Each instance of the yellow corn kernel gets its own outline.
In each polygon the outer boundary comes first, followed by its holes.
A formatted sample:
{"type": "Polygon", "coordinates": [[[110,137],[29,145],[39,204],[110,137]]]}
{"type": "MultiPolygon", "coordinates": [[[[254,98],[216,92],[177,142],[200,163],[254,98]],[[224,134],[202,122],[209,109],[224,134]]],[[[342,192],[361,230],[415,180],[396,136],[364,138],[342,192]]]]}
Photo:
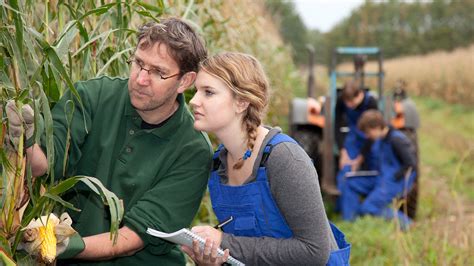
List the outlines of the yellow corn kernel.
{"type": "Polygon", "coordinates": [[[43,226],[39,227],[39,236],[41,240],[40,251],[41,260],[47,263],[51,263],[55,260],[56,254],[56,246],[57,242],[54,230],[55,225],[51,219],[48,219],[46,226],[43,226]]]}

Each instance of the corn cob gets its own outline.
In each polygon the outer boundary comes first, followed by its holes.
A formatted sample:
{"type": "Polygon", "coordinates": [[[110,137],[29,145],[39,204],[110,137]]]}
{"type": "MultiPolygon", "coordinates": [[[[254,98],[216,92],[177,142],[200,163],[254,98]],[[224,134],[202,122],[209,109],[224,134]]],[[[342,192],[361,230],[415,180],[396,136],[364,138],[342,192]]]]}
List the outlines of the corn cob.
{"type": "Polygon", "coordinates": [[[39,227],[39,233],[38,237],[39,237],[41,242],[40,247],[40,259],[44,262],[48,263],[52,263],[55,260],[56,256],[56,243],[57,245],[56,237],[54,231],[55,223],[50,219],[49,218],[46,224],[46,225],[39,227]]]}

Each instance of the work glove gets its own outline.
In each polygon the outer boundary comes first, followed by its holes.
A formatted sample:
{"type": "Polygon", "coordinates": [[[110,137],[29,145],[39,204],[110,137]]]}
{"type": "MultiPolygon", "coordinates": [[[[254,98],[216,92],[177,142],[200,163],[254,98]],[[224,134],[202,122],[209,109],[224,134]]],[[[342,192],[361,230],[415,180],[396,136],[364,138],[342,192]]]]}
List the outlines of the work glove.
{"type": "Polygon", "coordinates": [[[8,135],[15,149],[18,149],[19,139],[21,135],[22,131],[22,124],[25,130],[24,134],[27,141],[25,144],[25,148],[31,147],[34,143],[33,137],[35,129],[34,126],[34,112],[30,105],[26,104],[22,106],[21,111],[21,116],[14,100],[9,100],[5,106],[5,110],[8,120],[8,135]]]}
{"type": "Polygon", "coordinates": [[[83,250],[85,246],[83,241],[79,234],[71,227],[72,220],[67,213],[64,213],[58,218],[53,214],[43,216],[37,219],[32,220],[28,226],[24,230],[22,242],[19,245],[18,249],[22,249],[40,261],[49,264],[53,262],[57,258],[72,258],[83,250]]]}

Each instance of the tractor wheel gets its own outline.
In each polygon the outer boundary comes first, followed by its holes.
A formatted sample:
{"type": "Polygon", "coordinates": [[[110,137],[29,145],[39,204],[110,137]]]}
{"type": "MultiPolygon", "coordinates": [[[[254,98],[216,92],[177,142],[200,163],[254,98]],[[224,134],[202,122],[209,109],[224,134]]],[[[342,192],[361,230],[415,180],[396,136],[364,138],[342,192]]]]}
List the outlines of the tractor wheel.
{"type": "Polygon", "coordinates": [[[318,131],[305,128],[301,128],[303,129],[298,129],[293,132],[292,137],[301,145],[308,155],[313,161],[319,176],[322,176],[322,163],[321,158],[322,158],[320,150],[322,136],[318,131]]]}

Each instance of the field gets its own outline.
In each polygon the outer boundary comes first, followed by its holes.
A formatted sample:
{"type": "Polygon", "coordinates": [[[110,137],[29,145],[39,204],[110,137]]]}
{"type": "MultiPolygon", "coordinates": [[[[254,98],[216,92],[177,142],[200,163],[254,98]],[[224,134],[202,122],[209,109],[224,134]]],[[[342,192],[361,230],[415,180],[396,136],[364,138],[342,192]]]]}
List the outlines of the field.
{"type": "MultiPolygon", "coordinates": [[[[49,109],[73,82],[105,74],[127,76],[128,70],[126,62],[134,46],[135,38],[133,32],[123,29],[134,29],[143,21],[164,16],[177,16],[186,18],[199,29],[206,41],[211,54],[224,50],[240,51],[253,54],[262,62],[273,87],[273,96],[265,123],[286,128],[289,101],[293,95],[304,96],[304,76],[298,72],[291,59],[290,52],[281,39],[275,26],[266,13],[262,2],[249,0],[237,1],[156,1],[156,7],[144,4],[140,1],[120,2],[108,1],[78,1],[74,11],[63,1],[19,1],[24,6],[22,12],[13,12],[7,6],[2,5],[4,27],[0,60],[1,66],[0,103],[13,98],[26,103],[37,99],[38,92],[43,93],[41,112],[49,114],[49,109]],[[6,30],[16,29],[16,35],[6,30]]],[[[421,153],[421,192],[418,218],[413,228],[407,233],[399,232],[395,224],[374,218],[365,218],[349,224],[330,214],[331,218],[346,234],[353,246],[352,265],[391,265],[395,264],[450,265],[474,265],[474,159],[474,103],[473,46],[449,52],[438,52],[422,56],[416,56],[387,60],[385,65],[386,79],[385,86],[390,89],[398,78],[407,80],[409,94],[414,96],[422,117],[422,127],[419,133],[421,153]]],[[[215,224],[215,219],[207,196],[203,202],[194,223],[215,224]]],[[[327,70],[322,67],[316,67],[318,95],[327,88],[327,70]]],[[[58,203],[52,201],[42,214],[51,212],[58,203]]],[[[52,121],[46,120],[46,129],[52,133],[52,121]]],[[[36,207],[38,214],[43,208],[39,203],[36,207]]],[[[9,241],[0,242],[6,246],[10,246],[9,241]]],[[[30,221],[25,219],[21,222],[25,225],[30,221]]],[[[368,70],[374,64],[368,63],[368,70]]],[[[48,187],[55,185],[52,180],[48,187]]],[[[27,219],[33,218],[33,212],[27,219]]]]}

